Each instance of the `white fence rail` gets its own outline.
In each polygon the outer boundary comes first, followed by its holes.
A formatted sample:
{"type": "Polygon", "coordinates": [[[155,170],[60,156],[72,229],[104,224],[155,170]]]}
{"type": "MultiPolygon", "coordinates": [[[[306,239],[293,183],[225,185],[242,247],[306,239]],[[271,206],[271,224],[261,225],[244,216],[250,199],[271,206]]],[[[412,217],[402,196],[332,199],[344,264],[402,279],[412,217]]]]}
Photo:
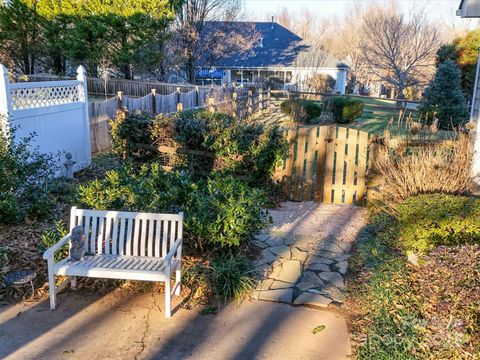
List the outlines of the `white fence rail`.
{"type": "MultiPolygon", "coordinates": [[[[37,146],[41,153],[70,153],[74,162],[73,170],[78,171],[90,165],[91,159],[90,126],[88,110],[88,104],[85,69],[79,66],[77,73],[77,80],[56,81],[28,83],[10,83],[7,69],[0,63],[0,114],[3,118],[2,125],[5,132],[15,128],[15,139],[26,137],[31,134],[35,134],[33,146],[37,146]]],[[[62,157],[59,162],[64,162],[62,157]]]]}

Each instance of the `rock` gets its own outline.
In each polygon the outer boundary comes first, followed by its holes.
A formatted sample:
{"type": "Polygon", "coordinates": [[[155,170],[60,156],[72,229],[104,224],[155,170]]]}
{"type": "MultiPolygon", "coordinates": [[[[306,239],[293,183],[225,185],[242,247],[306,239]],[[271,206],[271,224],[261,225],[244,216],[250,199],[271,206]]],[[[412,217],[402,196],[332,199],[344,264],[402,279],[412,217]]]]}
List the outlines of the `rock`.
{"type": "Polygon", "coordinates": [[[324,243],[322,247],[319,248],[319,250],[327,251],[337,253],[343,254],[344,253],[344,249],[341,247],[336,244],[338,243],[332,243],[326,242],[328,243],[324,243]]]}
{"type": "Polygon", "coordinates": [[[343,277],[337,272],[321,272],[318,274],[321,279],[325,281],[333,284],[337,287],[341,289],[345,288],[343,281],[343,277]]]}
{"type": "Polygon", "coordinates": [[[264,242],[269,239],[271,235],[268,233],[261,233],[254,236],[254,237],[257,241],[264,242]]]}
{"type": "Polygon", "coordinates": [[[335,266],[338,270],[339,273],[343,275],[344,274],[347,272],[348,266],[348,262],[344,261],[343,261],[336,264],[335,265],[335,266]]]}
{"type": "Polygon", "coordinates": [[[291,283],[284,282],[276,280],[271,279],[269,279],[273,281],[272,286],[271,284],[270,289],[274,290],[275,289],[282,289],[289,288],[293,287],[293,284],[291,283]]]}
{"type": "Polygon", "coordinates": [[[289,305],[292,301],[293,289],[289,288],[285,288],[287,289],[280,289],[272,290],[260,291],[258,295],[258,299],[261,300],[289,303],[289,305]]]}
{"type": "Polygon", "coordinates": [[[322,288],[320,293],[328,297],[334,301],[339,303],[343,303],[344,302],[346,298],[342,291],[340,290],[335,286],[331,284],[330,284],[322,288]]]}
{"type": "Polygon", "coordinates": [[[316,238],[312,236],[300,235],[296,235],[295,238],[295,246],[300,249],[307,249],[309,245],[310,246],[314,246],[319,240],[316,238]]]}
{"type": "Polygon", "coordinates": [[[326,272],[330,271],[330,267],[328,265],[320,263],[314,263],[312,264],[306,264],[305,267],[306,270],[315,271],[319,271],[326,272]]]}
{"type": "Polygon", "coordinates": [[[308,252],[299,250],[298,248],[294,247],[292,247],[291,252],[291,258],[299,261],[304,262],[308,256],[308,252]]]}
{"type": "Polygon", "coordinates": [[[254,240],[253,239],[252,244],[262,249],[264,249],[269,246],[265,243],[261,241],[254,240]]]}
{"type": "Polygon", "coordinates": [[[269,247],[268,250],[277,256],[285,258],[290,259],[291,255],[289,246],[281,245],[279,246],[269,247]]]}
{"type": "Polygon", "coordinates": [[[255,273],[261,278],[264,278],[268,276],[268,274],[271,270],[271,268],[269,264],[263,264],[256,266],[254,269],[255,273]]]}
{"type": "Polygon", "coordinates": [[[328,298],[318,294],[316,294],[309,292],[305,292],[301,294],[295,299],[294,304],[299,305],[308,305],[320,307],[327,307],[332,301],[332,300],[328,298]]]}
{"type": "Polygon", "coordinates": [[[298,288],[303,291],[314,288],[320,288],[325,285],[324,284],[320,278],[314,273],[310,271],[305,271],[302,276],[301,280],[299,282],[296,286],[298,288]]]}
{"type": "Polygon", "coordinates": [[[286,282],[293,283],[297,282],[301,275],[301,266],[299,261],[295,260],[288,260],[284,262],[279,266],[275,267],[270,275],[270,278],[286,282]]]}
{"type": "Polygon", "coordinates": [[[306,263],[307,267],[310,264],[324,264],[328,265],[333,263],[334,261],[330,259],[322,257],[314,256],[315,255],[310,255],[307,260],[306,263]]]}
{"type": "Polygon", "coordinates": [[[266,244],[271,247],[281,246],[284,245],[284,241],[283,238],[280,238],[272,237],[266,241],[266,244]]]}
{"type": "Polygon", "coordinates": [[[256,290],[262,291],[270,289],[270,288],[274,281],[273,279],[264,279],[266,280],[259,281],[257,285],[256,290]]]}
{"type": "Polygon", "coordinates": [[[407,257],[407,259],[412,265],[417,266],[419,265],[419,260],[418,255],[412,252],[408,252],[407,257]]]}
{"type": "Polygon", "coordinates": [[[344,254],[326,251],[320,251],[316,253],[314,252],[309,252],[313,255],[330,259],[338,262],[347,260],[351,257],[350,256],[349,254],[344,254]]]}

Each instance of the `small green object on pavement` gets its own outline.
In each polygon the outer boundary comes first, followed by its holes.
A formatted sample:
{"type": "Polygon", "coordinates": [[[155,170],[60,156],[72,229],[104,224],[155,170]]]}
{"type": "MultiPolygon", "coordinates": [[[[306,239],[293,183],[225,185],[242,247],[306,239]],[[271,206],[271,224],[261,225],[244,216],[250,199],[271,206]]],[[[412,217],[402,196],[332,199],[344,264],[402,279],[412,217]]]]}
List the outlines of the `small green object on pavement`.
{"type": "Polygon", "coordinates": [[[312,330],[312,334],[316,334],[324,330],[326,327],[325,325],[321,325],[316,327],[312,330]]]}

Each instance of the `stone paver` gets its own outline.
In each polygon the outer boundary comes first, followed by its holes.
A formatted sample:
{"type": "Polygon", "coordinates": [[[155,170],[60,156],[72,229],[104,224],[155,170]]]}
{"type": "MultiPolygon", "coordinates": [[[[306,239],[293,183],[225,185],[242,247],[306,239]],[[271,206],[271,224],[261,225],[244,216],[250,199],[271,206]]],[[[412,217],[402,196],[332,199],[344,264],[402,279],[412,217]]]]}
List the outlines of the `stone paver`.
{"type": "Polygon", "coordinates": [[[259,282],[255,295],[256,299],[321,307],[325,307],[332,303],[342,304],[345,300],[345,287],[344,276],[348,269],[348,261],[351,248],[359,232],[366,222],[366,212],[362,208],[339,205],[333,205],[309,202],[296,203],[288,202],[283,204],[282,209],[271,211],[273,225],[267,232],[259,234],[255,237],[254,244],[261,248],[261,256],[254,263],[259,282]]]}

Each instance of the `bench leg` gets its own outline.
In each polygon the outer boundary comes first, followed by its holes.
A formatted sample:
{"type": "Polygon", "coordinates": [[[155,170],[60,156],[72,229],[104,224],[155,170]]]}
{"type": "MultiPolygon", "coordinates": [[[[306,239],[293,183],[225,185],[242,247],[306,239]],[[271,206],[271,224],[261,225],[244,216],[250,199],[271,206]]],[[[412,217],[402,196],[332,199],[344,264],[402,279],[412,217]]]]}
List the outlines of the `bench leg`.
{"type": "Polygon", "coordinates": [[[175,296],[179,296],[181,292],[181,272],[180,270],[176,270],[175,283],[175,296]]]}
{"type": "Polygon", "coordinates": [[[170,318],[171,314],[171,289],[170,278],[169,280],[165,282],[165,314],[166,318],[170,318]]]}
{"type": "Polygon", "coordinates": [[[77,278],[78,277],[75,276],[71,277],[71,287],[72,289],[76,289],[77,285],[77,278]]]}
{"type": "Polygon", "coordinates": [[[54,310],[56,306],[56,285],[55,276],[53,268],[54,264],[54,260],[53,257],[49,259],[48,260],[48,276],[49,286],[50,306],[50,310],[54,310]]]}

